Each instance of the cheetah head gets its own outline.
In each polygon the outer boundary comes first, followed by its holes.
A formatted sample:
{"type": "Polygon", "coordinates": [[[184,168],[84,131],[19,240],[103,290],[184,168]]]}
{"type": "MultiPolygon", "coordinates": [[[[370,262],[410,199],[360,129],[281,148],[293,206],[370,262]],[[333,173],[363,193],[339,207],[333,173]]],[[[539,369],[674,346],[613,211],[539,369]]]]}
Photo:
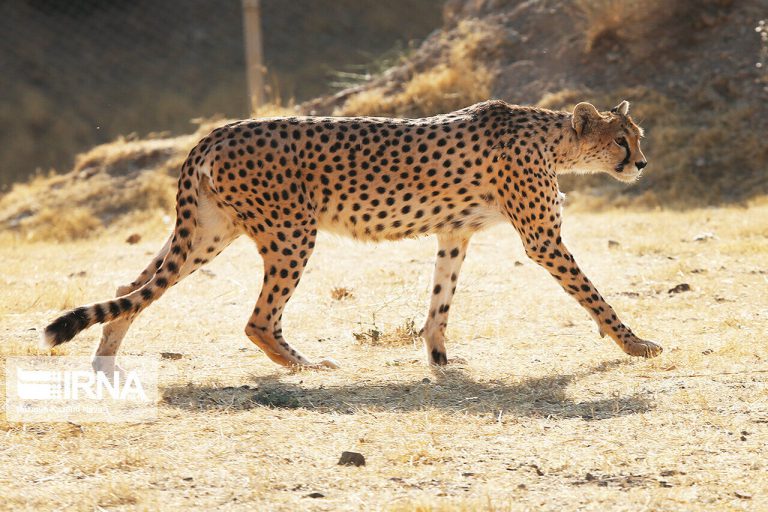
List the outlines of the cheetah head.
{"type": "Polygon", "coordinates": [[[577,104],[574,109],[572,119],[572,126],[576,136],[579,157],[575,166],[578,172],[605,172],[620,181],[630,183],[637,179],[648,162],[640,149],[640,140],[643,135],[643,130],[633,122],[629,114],[629,102],[623,101],[608,112],[599,112],[592,104],[585,102],[577,104]]]}

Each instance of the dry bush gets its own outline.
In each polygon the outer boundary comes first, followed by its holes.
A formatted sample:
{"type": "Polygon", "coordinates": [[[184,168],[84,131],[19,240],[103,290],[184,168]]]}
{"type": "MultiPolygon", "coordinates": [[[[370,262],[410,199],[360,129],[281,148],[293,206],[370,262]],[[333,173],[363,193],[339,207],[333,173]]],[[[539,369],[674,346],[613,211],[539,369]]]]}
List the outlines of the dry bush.
{"type": "Polygon", "coordinates": [[[6,230],[8,235],[29,240],[50,240],[65,241],[89,237],[100,232],[100,227],[123,226],[150,221],[156,223],[165,215],[172,215],[175,203],[176,181],[180,167],[193,145],[215,127],[226,122],[220,119],[197,119],[198,129],[192,134],[169,138],[165,133],[153,134],[144,139],[137,139],[134,134],[97,146],[77,156],[73,171],[63,175],[51,173],[37,175],[25,183],[14,184],[10,191],[0,197],[0,229],[6,230]]]}
{"type": "Polygon", "coordinates": [[[297,110],[295,104],[291,101],[284,105],[279,97],[276,100],[258,107],[251,115],[253,118],[268,117],[291,116],[297,115],[297,110]]]}
{"type": "Polygon", "coordinates": [[[405,319],[403,323],[391,330],[386,331],[377,326],[375,316],[367,327],[362,324],[358,325],[361,329],[352,333],[355,340],[361,345],[380,346],[394,346],[413,345],[419,343],[420,335],[415,326],[415,320],[410,317],[405,319]]]}
{"type": "Polygon", "coordinates": [[[639,39],[644,33],[645,29],[639,24],[647,22],[653,11],[663,4],[668,3],[661,0],[576,0],[574,4],[581,15],[584,26],[585,51],[590,52],[607,40],[626,39],[632,41],[639,39]]]}
{"type": "Polygon", "coordinates": [[[49,240],[58,242],[84,238],[98,234],[103,226],[100,220],[94,215],[92,210],[86,207],[75,207],[70,209],[64,214],[57,210],[46,207],[41,210],[33,217],[24,220],[21,225],[27,240],[32,241],[49,240]]]}
{"type": "Polygon", "coordinates": [[[608,49],[617,44],[621,45],[636,57],[646,57],[656,48],[667,46],[670,41],[691,36],[691,29],[700,28],[701,24],[712,23],[712,14],[708,12],[732,5],[732,0],[575,0],[574,5],[577,16],[581,19],[585,52],[608,49]]]}
{"type": "MultiPolygon", "coordinates": [[[[180,167],[192,147],[215,127],[225,124],[228,120],[200,118],[193,121],[199,126],[192,134],[170,138],[167,133],[151,134],[141,140],[132,135],[99,145],[77,156],[73,170],[65,175],[39,174],[25,183],[16,183],[7,194],[0,196],[0,228],[7,230],[6,236],[38,241],[45,240],[65,241],[85,238],[100,233],[103,227],[123,228],[148,223],[154,228],[160,224],[159,220],[174,213],[176,182],[180,167]]],[[[254,114],[259,117],[296,115],[295,107],[271,103],[262,106],[254,114]]]]}
{"type": "Polygon", "coordinates": [[[8,194],[0,199],[0,225],[16,236],[28,240],[52,240],[63,241],[85,238],[99,234],[100,228],[120,222],[123,217],[130,214],[133,221],[147,220],[151,216],[159,217],[172,212],[175,201],[175,179],[162,171],[146,170],[129,177],[113,177],[105,172],[98,172],[82,179],[74,175],[37,178],[29,183],[16,185],[8,194]]]}
{"type": "Polygon", "coordinates": [[[479,52],[490,52],[496,38],[495,32],[486,25],[478,21],[464,21],[459,26],[456,33],[445,39],[444,60],[423,71],[415,73],[395,91],[390,90],[390,85],[368,89],[352,96],[335,114],[342,115],[381,115],[415,117],[420,117],[453,111],[489,98],[491,94],[490,88],[493,76],[491,71],[481,64],[476,57],[479,52]]]}
{"type": "Polygon", "coordinates": [[[354,294],[352,290],[346,287],[334,287],[331,291],[331,298],[338,301],[346,299],[350,299],[354,297],[354,294]]]}

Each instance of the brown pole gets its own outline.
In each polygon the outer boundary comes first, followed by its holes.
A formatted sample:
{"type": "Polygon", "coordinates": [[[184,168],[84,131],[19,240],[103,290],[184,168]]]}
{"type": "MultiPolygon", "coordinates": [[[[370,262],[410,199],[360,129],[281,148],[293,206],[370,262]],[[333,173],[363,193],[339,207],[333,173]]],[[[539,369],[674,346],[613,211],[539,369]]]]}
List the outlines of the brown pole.
{"type": "Polygon", "coordinates": [[[246,70],[249,92],[251,115],[264,103],[264,71],[263,64],[261,24],[260,17],[260,0],[242,0],[243,10],[243,21],[245,48],[246,70]]]}

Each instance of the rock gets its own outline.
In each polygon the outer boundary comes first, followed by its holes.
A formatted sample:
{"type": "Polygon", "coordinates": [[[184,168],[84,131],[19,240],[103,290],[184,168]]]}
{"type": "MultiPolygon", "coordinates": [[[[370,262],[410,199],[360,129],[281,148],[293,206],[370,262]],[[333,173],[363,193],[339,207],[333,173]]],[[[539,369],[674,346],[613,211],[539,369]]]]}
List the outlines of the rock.
{"type": "Polygon", "coordinates": [[[714,234],[715,233],[707,232],[702,232],[695,236],[693,239],[694,242],[701,242],[717,238],[714,234]]]}
{"type": "Polygon", "coordinates": [[[313,492],[304,496],[304,497],[309,498],[321,498],[325,497],[325,495],[319,492],[313,492]]]}
{"type": "Polygon", "coordinates": [[[137,233],[132,233],[125,241],[125,242],[132,245],[138,243],[141,239],[141,235],[137,233]]]}
{"type": "Polygon", "coordinates": [[[351,466],[357,466],[357,467],[366,465],[365,457],[361,454],[356,452],[344,451],[342,453],[338,463],[338,465],[351,466]]]}
{"type": "Polygon", "coordinates": [[[678,293],[691,291],[691,288],[689,284],[685,283],[681,283],[668,290],[669,295],[670,294],[674,294],[678,293]]]}
{"type": "Polygon", "coordinates": [[[183,354],[170,352],[161,352],[161,355],[160,353],[162,359],[177,360],[181,359],[183,356],[183,354]]]}
{"type": "Polygon", "coordinates": [[[620,246],[620,243],[614,240],[608,240],[608,247],[611,248],[616,248],[620,246]]]}

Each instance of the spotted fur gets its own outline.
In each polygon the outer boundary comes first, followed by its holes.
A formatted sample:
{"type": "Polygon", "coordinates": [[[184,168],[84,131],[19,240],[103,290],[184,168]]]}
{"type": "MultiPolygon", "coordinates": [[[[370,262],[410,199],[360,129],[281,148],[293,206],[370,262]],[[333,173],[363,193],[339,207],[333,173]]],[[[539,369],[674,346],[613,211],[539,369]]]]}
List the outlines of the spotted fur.
{"type": "Polygon", "coordinates": [[[178,184],[175,230],[164,247],[134,282],[118,289],[116,299],[71,310],[51,323],[45,330],[44,345],[50,347],[63,343],[94,323],[106,323],[96,355],[115,355],[132,319],[166,290],[217,255],[235,238],[245,233],[256,243],[264,263],[263,287],[244,332],[274,362],[287,366],[336,366],[331,360],[313,364],[285,341],[281,327],[282,314],[313,251],[318,230],[325,230],[368,241],[393,240],[435,234],[439,243],[429,310],[423,332],[429,362],[440,365],[448,363],[444,342],[449,309],[471,235],[498,222],[511,222],[522,238],[527,255],[550,272],[568,294],[572,295],[596,321],[601,335],[608,335],[629,355],[652,357],[662,352],[660,345],[638,338],[620,319],[580,269],[561,239],[561,202],[557,174],[569,172],[605,172],[625,182],[636,180],[647,161],[640,150],[641,129],[629,118],[627,101],[602,114],[588,102],[577,105],[572,113],[509,105],[501,101],[488,101],[448,114],[419,119],[298,117],[243,120],[218,128],[198,143],[184,162],[178,184]]]}

